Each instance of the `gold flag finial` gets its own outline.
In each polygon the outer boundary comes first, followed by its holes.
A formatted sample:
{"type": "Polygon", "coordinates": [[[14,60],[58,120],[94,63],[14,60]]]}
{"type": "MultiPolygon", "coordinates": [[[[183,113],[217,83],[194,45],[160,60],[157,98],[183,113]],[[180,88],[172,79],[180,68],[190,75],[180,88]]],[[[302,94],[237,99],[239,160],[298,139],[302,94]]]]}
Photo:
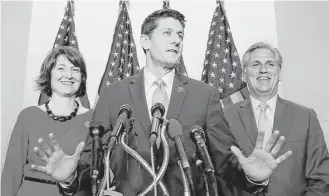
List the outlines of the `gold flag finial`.
{"type": "Polygon", "coordinates": [[[169,9],[170,8],[170,4],[169,0],[163,0],[163,9],[169,9]]]}

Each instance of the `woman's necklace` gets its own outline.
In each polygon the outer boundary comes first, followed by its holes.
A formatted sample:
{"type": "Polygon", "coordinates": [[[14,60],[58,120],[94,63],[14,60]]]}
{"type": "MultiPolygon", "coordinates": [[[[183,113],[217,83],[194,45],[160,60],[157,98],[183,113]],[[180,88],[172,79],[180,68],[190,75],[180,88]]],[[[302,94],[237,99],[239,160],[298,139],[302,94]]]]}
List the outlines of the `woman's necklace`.
{"type": "Polygon", "coordinates": [[[73,111],[69,116],[57,116],[53,114],[51,108],[50,110],[48,103],[49,105],[50,99],[48,99],[45,103],[46,111],[50,118],[52,118],[56,121],[64,122],[68,120],[70,120],[74,117],[75,117],[79,108],[79,104],[75,99],[75,105],[76,105],[73,111]]]}

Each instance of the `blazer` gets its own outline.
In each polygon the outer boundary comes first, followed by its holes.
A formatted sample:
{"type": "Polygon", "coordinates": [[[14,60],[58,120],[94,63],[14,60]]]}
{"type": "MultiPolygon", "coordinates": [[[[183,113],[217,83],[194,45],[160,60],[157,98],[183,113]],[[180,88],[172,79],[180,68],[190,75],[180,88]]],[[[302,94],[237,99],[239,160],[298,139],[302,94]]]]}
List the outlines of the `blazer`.
{"type": "MultiPolygon", "coordinates": [[[[286,139],[282,148],[276,157],[278,157],[290,149],[292,152],[292,156],[277,167],[271,177],[267,189],[264,193],[259,193],[259,195],[274,196],[290,196],[313,195],[329,195],[329,159],[328,150],[324,138],[323,133],[316,115],[315,111],[278,97],[277,102],[273,126],[273,130],[280,130],[280,135],[285,136],[286,139]]],[[[245,151],[245,156],[249,156],[254,148],[258,132],[250,98],[228,107],[224,112],[226,118],[230,125],[230,129],[237,140],[240,147],[245,151]]],[[[251,195],[243,190],[235,188],[234,191],[235,195],[243,196],[251,195]]]]}

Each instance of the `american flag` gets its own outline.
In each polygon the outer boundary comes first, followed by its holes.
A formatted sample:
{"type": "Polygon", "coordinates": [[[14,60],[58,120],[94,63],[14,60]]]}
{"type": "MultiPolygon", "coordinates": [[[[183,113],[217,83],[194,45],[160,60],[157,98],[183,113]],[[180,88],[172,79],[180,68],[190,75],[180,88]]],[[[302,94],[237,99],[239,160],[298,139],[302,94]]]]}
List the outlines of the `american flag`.
{"type": "Polygon", "coordinates": [[[120,1],[120,12],[117,21],[113,38],[111,49],[105,71],[102,78],[100,85],[99,84],[98,95],[102,89],[114,82],[118,81],[136,74],[138,73],[140,69],[137,57],[136,48],[132,32],[132,27],[129,15],[127,9],[127,1],[120,1]]]}
{"type": "MultiPolygon", "coordinates": [[[[65,13],[63,18],[53,45],[53,49],[59,46],[71,46],[76,48],[79,49],[75,30],[74,13],[74,2],[69,0],[65,9],[65,13]]],[[[90,109],[90,105],[87,94],[86,95],[80,98],[81,104],[86,108],[90,109]]],[[[38,104],[41,105],[45,103],[45,101],[47,101],[49,97],[45,94],[41,93],[39,99],[38,104]]]]}
{"type": "Polygon", "coordinates": [[[218,2],[213,17],[211,24],[205,57],[204,66],[201,79],[204,82],[217,89],[218,89],[220,98],[223,106],[224,107],[228,105],[242,100],[247,97],[246,90],[247,92],[246,84],[242,78],[242,69],[239,57],[233,39],[231,30],[223,8],[220,1],[218,2]],[[243,89],[243,93],[239,91],[243,89]]]}
{"type": "MultiPolygon", "coordinates": [[[[176,70],[182,74],[186,76],[188,76],[185,66],[184,61],[182,56],[176,65],[176,70]]],[[[170,7],[170,1],[168,0],[163,0],[163,9],[169,9],[170,7]]]]}

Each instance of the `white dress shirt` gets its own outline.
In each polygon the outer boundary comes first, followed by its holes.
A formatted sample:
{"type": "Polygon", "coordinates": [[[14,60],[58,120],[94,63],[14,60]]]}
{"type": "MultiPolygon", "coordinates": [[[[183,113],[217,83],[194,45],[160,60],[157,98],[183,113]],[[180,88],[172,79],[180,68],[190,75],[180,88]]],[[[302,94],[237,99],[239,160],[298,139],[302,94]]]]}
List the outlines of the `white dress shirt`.
{"type": "MultiPolygon", "coordinates": [[[[278,96],[276,93],[276,95],[266,102],[266,103],[269,106],[266,111],[266,116],[268,120],[268,129],[265,130],[265,135],[271,135],[272,133],[273,126],[276,107],[276,105],[278,96]]],[[[252,107],[254,114],[256,122],[257,128],[258,126],[258,121],[261,110],[260,103],[261,105],[261,102],[255,98],[251,96],[250,95],[251,104],[252,102],[252,107]]],[[[265,144],[266,144],[269,138],[264,137],[263,148],[265,144]]]]}
{"type": "MultiPolygon", "coordinates": [[[[145,67],[144,70],[144,86],[147,104],[149,115],[149,116],[152,121],[151,109],[152,105],[152,101],[153,95],[157,87],[154,83],[158,78],[145,67]]],[[[171,94],[172,92],[173,82],[175,74],[175,69],[173,69],[167,73],[162,77],[161,78],[165,83],[166,84],[165,87],[164,87],[170,101],[171,94]]],[[[168,106],[166,106],[165,111],[165,113],[163,117],[165,118],[167,114],[168,106]]]]}

